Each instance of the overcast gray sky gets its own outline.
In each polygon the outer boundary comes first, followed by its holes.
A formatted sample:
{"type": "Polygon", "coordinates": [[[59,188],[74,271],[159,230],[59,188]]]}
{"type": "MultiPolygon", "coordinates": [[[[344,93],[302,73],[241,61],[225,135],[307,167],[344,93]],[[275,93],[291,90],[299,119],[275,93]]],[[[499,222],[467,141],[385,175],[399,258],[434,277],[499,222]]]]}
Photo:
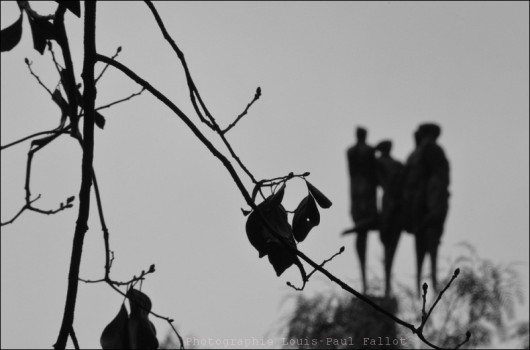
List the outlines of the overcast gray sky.
{"type": "MultiPolygon", "coordinates": [[[[345,151],[353,143],[354,128],[361,124],[369,130],[368,141],[373,144],[386,137],[394,140],[394,156],[403,161],[413,148],[412,133],[419,123],[432,120],[443,127],[441,142],[451,162],[451,206],[440,250],[441,260],[459,253],[457,242],[465,241],[474,245],[480,255],[497,263],[520,262],[525,296],[528,301],[529,219],[529,33],[528,2],[167,2],[155,3],[167,27],[186,56],[191,72],[208,106],[221,125],[231,123],[253,97],[256,87],[262,87],[262,96],[239,125],[227,134],[231,144],[258,179],[310,171],[309,179],[335,203],[322,214],[321,223],[299,247],[316,261],[324,260],[345,244],[347,251],[328,265],[330,270],[359,289],[359,271],[351,236],[341,239],[340,232],[351,225],[345,151]]],[[[144,282],[143,289],[151,297],[154,311],[171,317],[183,335],[218,338],[265,337],[285,312],[280,302],[293,293],[284,282],[300,282],[294,268],[278,278],[266,259],[261,259],[247,240],[240,208],[247,208],[229,174],[172,113],[147,93],[105,112],[107,127],[96,131],[95,164],[115,258],[111,277],[124,281],[155,263],[158,271],[144,282]]],[[[43,348],[55,343],[62,316],[73,232],[78,208],[49,217],[25,212],[14,224],[1,228],[1,347],[43,348]]],[[[110,57],[119,45],[124,48],[118,59],[161,90],[188,114],[193,116],[182,69],[143,2],[99,2],[97,17],[97,50],[110,57]]],[[[59,80],[47,53],[42,58],[33,48],[27,17],[20,45],[1,56],[1,145],[32,133],[57,127],[60,112],[29,74],[23,60],[27,57],[50,90],[59,80]]],[[[79,191],[80,148],[72,139],[65,137],[35,157],[32,181],[33,194],[43,194],[37,205],[49,209],[79,191]]],[[[105,285],[80,285],[75,322],[76,332],[83,347],[99,347],[100,332],[118,311],[123,298],[105,285]]],[[[25,160],[29,142],[1,152],[2,222],[10,218],[23,205],[25,160]]],[[[103,278],[104,252],[102,236],[94,205],[85,244],[80,276],[89,279],[103,278]]],[[[140,89],[111,67],[98,85],[98,106],[140,89]]],[[[415,271],[412,237],[402,236],[394,268],[397,280],[413,286],[415,271]]],[[[68,13],[67,18],[78,77],[82,68],[82,21],[68,13]]],[[[369,237],[369,272],[382,277],[382,251],[376,232],[369,237]]],[[[302,182],[294,182],[287,187],[285,205],[292,210],[306,193],[302,182]]],[[[5,28],[19,16],[16,2],[1,2],[1,28],[5,28]]],[[[315,277],[306,289],[310,293],[332,287],[321,277],[315,277]]],[[[35,9],[50,14],[56,2],[33,5],[35,9]]],[[[167,332],[164,322],[154,321],[160,333],[167,332]]]]}

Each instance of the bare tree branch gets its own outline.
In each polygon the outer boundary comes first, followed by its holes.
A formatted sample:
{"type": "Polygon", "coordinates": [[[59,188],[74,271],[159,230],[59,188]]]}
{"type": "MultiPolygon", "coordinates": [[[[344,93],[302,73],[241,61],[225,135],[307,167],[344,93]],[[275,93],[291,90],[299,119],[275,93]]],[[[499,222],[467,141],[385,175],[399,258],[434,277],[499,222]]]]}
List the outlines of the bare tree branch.
{"type": "Polygon", "coordinates": [[[261,94],[261,89],[262,88],[258,87],[254,96],[253,100],[248,104],[243,112],[236,118],[234,122],[233,122],[229,125],[223,130],[221,131],[222,135],[226,133],[238,123],[240,119],[246,115],[249,109],[253,104],[255,102],[260,98],[261,94]]]}
{"type": "MultiPolygon", "coordinates": [[[[87,223],[89,216],[91,187],[92,185],[94,141],[95,107],[96,93],[94,75],[94,68],[96,61],[95,31],[96,1],[86,1],[85,5],[84,42],[84,59],[82,76],[84,81],[83,106],[85,110],[85,116],[83,126],[83,142],[82,175],[79,199],[79,213],[75,228],[68,282],[68,286],[64,314],[57,341],[54,346],[55,349],[65,349],[68,336],[73,326],[78,286],[79,271],[81,259],[84,237],[88,229],[87,223]]],[[[76,85],[65,87],[68,91],[77,90],[76,85]]],[[[58,11],[59,15],[64,7],[60,5],[58,11]]],[[[69,83],[74,84],[75,80],[71,79],[69,83]]],[[[67,50],[63,47],[63,55],[67,50]]],[[[72,122],[74,130],[76,125],[72,122]]],[[[69,98],[73,96],[71,91],[69,98]]],[[[64,30],[64,20],[62,24],[64,30]]]]}
{"type": "MultiPolygon", "coordinates": [[[[102,70],[98,76],[95,80],[96,85],[100,79],[101,79],[108,67],[108,63],[102,70]]],[[[116,51],[116,52],[112,57],[112,59],[118,58],[117,57],[121,51],[122,50],[121,46],[119,46],[116,51]]]]}
{"type": "Polygon", "coordinates": [[[127,97],[124,98],[110,103],[96,108],[97,111],[111,107],[118,104],[129,100],[143,93],[145,90],[143,87],[139,92],[135,93],[132,94],[127,97]]]}

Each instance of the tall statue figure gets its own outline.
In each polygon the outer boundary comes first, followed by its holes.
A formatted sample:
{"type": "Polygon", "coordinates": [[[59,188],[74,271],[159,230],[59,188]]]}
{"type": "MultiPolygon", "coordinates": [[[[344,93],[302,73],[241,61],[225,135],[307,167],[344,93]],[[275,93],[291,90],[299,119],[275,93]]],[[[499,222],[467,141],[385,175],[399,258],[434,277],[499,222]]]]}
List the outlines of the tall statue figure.
{"type": "Polygon", "coordinates": [[[443,233],[445,220],[448,212],[449,202],[449,195],[450,173],[449,163],[444,151],[437,141],[441,133],[441,129],[437,124],[427,123],[420,125],[415,134],[416,148],[409,157],[406,162],[402,196],[403,220],[403,226],[406,231],[415,234],[415,239],[417,266],[417,283],[418,293],[421,293],[421,275],[423,262],[426,254],[430,254],[431,262],[432,289],[437,290],[437,256],[440,239],[443,233]]]}
{"type": "Polygon", "coordinates": [[[367,236],[369,231],[377,229],[378,212],[377,211],[376,188],[377,184],[375,150],[366,143],[367,130],[359,126],[356,130],[357,143],[347,150],[347,156],[349,168],[350,182],[351,208],[351,215],[356,227],[357,236],[356,241],[356,249],[360,263],[363,287],[363,293],[366,293],[367,288],[366,279],[366,258],[367,236]]]}
{"type": "Polygon", "coordinates": [[[379,152],[377,160],[377,175],[378,183],[381,187],[383,191],[381,210],[379,220],[380,239],[384,247],[385,292],[385,296],[389,298],[391,291],[391,275],[393,262],[402,229],[400,218],[401,212],[401,198],[404,167],[400,162],[392,158],[390,154],[392,147],[392,142],[388,140],[384,140],[377,145],[375,150],[379,152]]]}

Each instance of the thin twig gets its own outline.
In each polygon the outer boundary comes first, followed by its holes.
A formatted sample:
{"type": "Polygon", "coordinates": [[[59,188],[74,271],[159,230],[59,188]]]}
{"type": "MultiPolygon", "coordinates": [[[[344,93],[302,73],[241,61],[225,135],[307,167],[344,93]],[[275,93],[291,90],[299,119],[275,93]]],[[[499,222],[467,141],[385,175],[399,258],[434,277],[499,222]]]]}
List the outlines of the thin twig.
{"type": "Polygon", "coordinates": [[[242,118],[246,115],[249,109],[253,104],[255,102],[260,98],[261,94],[261,89],[262,88],[258,87],[254,96],[253,100],[248,104],[247,105],[245,109],[236,119],[223,130],[220,132],[223,134],[227,133],[230,129],[234,127],[239,121],[242,118]]]}
{"type": "Polygon", "coordinates": [[[33,63],[26,58],[25,57],[25,62],[32,76],[36,77],[35,78],[42,87],[47,91],[50,96],[53,96],[53,94],[50,89],[48,89],[46,85],[40,80],[39,76],[35,74],[31,67],[32,64],[33,63]]]}
{"type": "MultiPolygon", "coordinates": [[[[343,253],[345,249],[345,248],[343,245],[338,252],[333,255],[329,258],[323,261],[319,266],[323,267],[324,265],[332,260],[337,256],[343,253]]],[[[291,282],[287,281],[286,284],[290,287],[298,291],[302,291],[304,288],[305,287],[300,288],[297,287],[292,284],[291,282]]],[[[310,277],[317,271],[317,269],[313,269],[313,271],[307,275],[306,280],[306,282],[309,281],[310,277]]],[[[305,286],[305,282],[304,285],[305,286]]]]}
{"type": "Polygon", "coordinates": [[[53,129],[53,130],[38,132],[20,139],[12,142],[6,145],[1,146],[0,150],[3,150],[25,141],[42,135],[51,134],[63,134],[67,132],[69,130],[70,126],[68,126],[63,129],[59,130],[53,129]]]}
{"type": "Polygon", "coordinates": [[[10,224],[16,220],[25,210],[29,209],[30,204],[34,202],[40,198],[41,197],[40,193],[36,198],[30,201],[29,204],[27,203],[23,206],[22,207],[16,215],[10,220],[1,224],[0,226],[2,226],[10,224]]]}
{"type": "Polygon", "coordinates": [[[471,336],[471,332],[469,331],[466,332],[466,337],[463,342],[459,344],[459,345],[455,347],[455,349],[459,349],[461,347],[469,341],[471,336]]]}
{"type": "Polygon", "coordinates": [[[144,280],[146,276],[155,272],[155,268],[153,263],[147,271],[143,270],[142,271],[138,277],[134,276],[129,280],[124,282],[118,281],[113,280],[110,278],[105,277],[97,280],[91,280],[80,278],[77,279],[80,281],[89,284],[101,283],[104,282],[112,284],[116,286],[121,286],[135,284],[140,281],[144,280]]]}
{"type": "Polygon", "coordinates": [[[95,192],[98,211],[100,221],[103,233],[104,244],[105,248],[105,279],[109,279],[110,272],[112,261],[110,258],[109,232],[105,221],[102,203],[101,197],[98,184],[97,179],[94,168],[93,167],[92,173],[94,189],[95,192]]]}
{"type": "Polygon", "coordinates": [[[52,42],[50,39],[47,46],[50,53],[55,66],[58,73],[60,74],[63,69],[64,69],[58,62],[56,58],[55,53],[52,46],[52,42]]]}
{"type": "Polygon", "coordinates": [[[193,80],[183,53],[178,47],[167,31],[161,18],[151,1],[145,0],[145,2],[150,9],[164,37],[168,42],[180,60],[185,73],[190,94],[190,99],[196,113],[201,121],[207,125],[219,135],[232,157],[252,181],[253,183],[257,183],[255,178],[234,151],[230,143],[228,142],[215,119],[208,110],[202,99],[194,81],[193,80]],[[205,113],[208,118],[207,120],[201,112],[201,108],[205,113]],[[200,109],[197,103],[197,99],[201,107],[200,109]]]}
{"type": "Polygon", "coordinates": [[[74,345],[75,350],[76,349],[80,349],[80,348],[76,335],[75,331],[73,327],[73,325],[70,331],[70,336],[74,345]]]}
{"type": "Polygon", "coordinates": [[[141,94],[145,91],[145,88],[142,88],[139,92],[133,93],[127,97],[124,98],[110,103],[96,108],[97,111],[111,107],[115,105],[129,100],[141,94]]]}
{"type": "Polygon", "coordinates": [[[421,324],[419,328],[420,329],[422,329],[425,324],[439,301],[440,301],[442,296],[445,292],[450,286],[455,279],[456,279],[460,272],[460,271],[458,267],[454,272],[452,277],[443,290],[439,293],[437,298],[431,307],[421,324]]]}
{"type": "MultiPolygon", "coordinates": [[[[98,76],[95,80],[96,85],[107,69],[109,65],[107,63],[98,76]]],[[[114,59],[118,56],[122,49],[121,46],[119,46],[116,51],[116,52],[112,57],[112,59],[114,59]]]]}

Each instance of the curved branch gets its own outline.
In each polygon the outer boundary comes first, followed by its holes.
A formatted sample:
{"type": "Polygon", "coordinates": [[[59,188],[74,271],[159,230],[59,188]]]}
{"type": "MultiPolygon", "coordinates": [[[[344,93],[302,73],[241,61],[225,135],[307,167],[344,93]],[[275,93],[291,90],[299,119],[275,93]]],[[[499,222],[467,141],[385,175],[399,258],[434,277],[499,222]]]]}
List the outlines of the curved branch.
{"type": "Polygon", "coordinates": [[[0,150],[3,150],[23,142],[28,140],[42,135],[53,134],[63,134],[70,129],[70,126],[60,130],[53,129],[53,130],[38,132],[20,139],[12,142],[6,145],[1,146],[0,150]]]}
{"type": "MultiPolygon", "coordinates": [[[[256,179],[250,171],[246,167],[239,158],[226,138],[223,132],[213,116],[211,115],[202,99],[189,70],[183,52],[178,47],[167,31],[161,18],[151,1],[145,0],[145,2],[151,11],[163,35],[177,55],[184,69],[190,94],[190,99],[199,118],[202,122],[206,124],[219,135],[225,145],[233,158],[234,158],[243,171],[249,176],[253,183],[257,183],[256,179]],[[196,100],[198,100],[201,107],[210,121],[206,120],[199,108],[196,100]]],[[[255,99],[258,99],[261,94],[260,87],[256,92],[255,99]]]]}
{"type": "Polygon", "coordinates": [[[229,172],[237,186],[245,198],[245,200],[249,205],[254,204],[250,196],[247,192],[237,173],[229,160],[218,150],[212,144],[189,118],[189,117],[164,95],[150,84],[128,68],[122,64],[118,62],[100,54],[96,55],[97,60],[108,64],[119,70],[131,79],[143,87],[173,111],[188,127],[192,132],[216,158],[220,160],[221,162],[229,172]]]}

